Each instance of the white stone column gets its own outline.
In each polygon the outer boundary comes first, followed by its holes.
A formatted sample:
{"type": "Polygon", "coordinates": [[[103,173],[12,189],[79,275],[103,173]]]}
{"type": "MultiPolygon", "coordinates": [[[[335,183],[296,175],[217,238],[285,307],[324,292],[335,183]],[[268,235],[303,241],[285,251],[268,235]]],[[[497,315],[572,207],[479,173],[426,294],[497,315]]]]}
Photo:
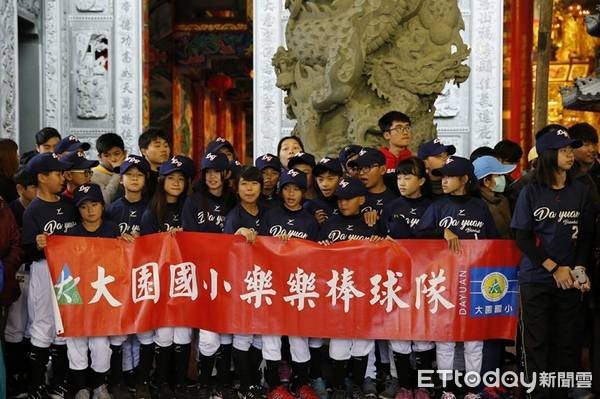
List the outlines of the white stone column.
{"type": "Polygon", "coordinates": [[[0,3],[0,137],[5,138],[10,138],[18,142],[18,49],[17,14],[17,0],[1,0],[0,3]]]}

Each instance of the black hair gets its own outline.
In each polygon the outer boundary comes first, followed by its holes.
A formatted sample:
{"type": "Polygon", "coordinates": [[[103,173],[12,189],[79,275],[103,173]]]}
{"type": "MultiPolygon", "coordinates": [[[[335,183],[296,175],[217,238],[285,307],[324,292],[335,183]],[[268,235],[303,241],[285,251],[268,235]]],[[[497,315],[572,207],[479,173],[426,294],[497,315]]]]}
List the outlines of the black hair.
{"type": "Polygon", "coordinates": [[[584,122],[585,123],[579,123],[575,124],[568,129],[569,134],[572,139],[576,139],[580,140],[584,142],[590,142],[596,144],[598,143],[598,134],[595,128],[589,124],[584,122]]]}
{"type": "Polygon", "coordinates": [[[263,180],[262,173],[259,169],[254,166],[244,166],[241,170],[236,180],[235,186],[237,187],[242,179],[246,181],[253,182],[257,182],[260,184],[261,192],[263,187],[263,180]]]}
{"type": "Polygon", "coordinates": [[[155,127],[149,127],[139,136],[138,141],[138,145],[140,149],[147,149],[153,140],[160,139],[164,139],[171,147],[171,141],[169,136],[162,129],[155,127]]]}
{"type": "Polygon", "coordinates": [[[472,162],[478,158],[482,157],[483,156],[490,156],[497,157],[497,154],[495,150],[490,147],[486,146],[482,146],[475,149],[470,155],[469,160],[472,162]]]}
{"type": "MultiPolygon", "coordinates": [[[[162,226],[165,220],[167,205],[166,192],[164,188],[164,183],[167,176],[158,176],[156,190],[150,201],[148,206],[152,214],[156,219],[159,226],[162,226]]],[[[184,189],[177,199],[177,204],[179,212],[181,213],[186,196],[188,192],[188,179],[184,177],[184,189]]]]}
{"type": "Polygon", "coordinates": [[[513,141],[505,139],[497,143],[494,147],[494,151],[496,152],[496,156],[501,160],[513,164],[515,164],[519,162],[523,155],[523,151],[519,144],[513,141]]]}
{"type": "Polygon", "coordinates": [[[57,129],[50,127],[44,127],[35,134],[35,139],[37,146],[41,145],[45,143],[50,139],[54,137],[56,137],[60,140],[62,138],[60,134],[57,129]]]}
{"type": "Polygon", "coordinates": [[[305,149],[304,144],[299,136],[291,135],[290,136],[286,136],[280,139],[277,146],[277,155],[278,157],[280,152],[284,141],[291,139],[295,140],[298,143],[304,153],[305,149]]]}
{"type": "Polygon", "coordinates": [[[405,175],[411,174],[420,178],[425,178],[425,183],[421,187],[421,192],[422,196],[426,197],[430,197],[432,192],[431,186],[429,178],[424,161],[416,157],[413,156],[408,158],[404,159],[397,164],[395,171],[396,176],[400,174],[405,175]]]}
{"type": "MultiPolygon", "coordinates": [[[[556,174],[558,171],[558,149],[547,149],[538,155],[536,166],[533,172],[533,174],[531,182],[551,189],[555,183],[556,185],[556,174]]],[[[566,174],[567,179],[566,184],[570,183],[571,179],[571,171],[569,170],[566,174]]]]}
{"type": "MultiPolygon", "coordinates": [[[[200,176],[193,187],[193,192],[197,194],[197,198],[199,198],[201,203],[201,209],[207,211],[209,206],[207,198],[211,195],[205,181],[207,168],[201,170],[200,176]]],[[[226,215],[236,204],[236,196],[226,177],[227,171],[220,171],[223,187],[222,196],[224,205],[223,210],[223,215],[226,215]]]]}
{"type": "Polygon", "coordinates": [[[26,187],[32,185],[37,185],[37,175],[31,173],[27,171],[25,167],[21,166],[14,175],[13,178],[14,183],[26,187]]]}
{"type": "Polygon", "coordinates": [[[102,154],[108,152],[112,148],[117,147],[124,151],[125,149],[124,143],[122,137],[114,133],[105,133],[98,137],[95,144],[98,154],[102,154]]]}
{"type": "Polygon", "coordinates": [[[26,165],[34,156],[38,154],[38,152],[34,150],[33,150],[22,153],[20,156],[20,160],[19,161],[20,165],[26,165]]]}
{"type": "Polygon", "coordinates": [[[390,129],[394,122],[402,122],[407,123],[410,127],[411,123],[410,118],[405,114],[401,112],[397,111],[390,111],[382,116],[378,121],[378,125],[382,133],[390,129]]]}

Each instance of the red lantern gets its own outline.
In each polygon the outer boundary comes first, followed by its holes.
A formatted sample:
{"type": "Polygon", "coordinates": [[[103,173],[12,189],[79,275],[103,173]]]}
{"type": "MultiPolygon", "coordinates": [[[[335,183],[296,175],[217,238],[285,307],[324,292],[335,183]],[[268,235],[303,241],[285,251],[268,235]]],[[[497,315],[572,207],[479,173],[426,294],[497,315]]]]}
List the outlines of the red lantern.
{"type": "Polygon", "coordinates": [[[234,87],[234,82],[232,78],[227,75],[222,73],[218,73],[218,74],[211,76],[208,81],[208,88],[212,90],[218,92],[219,96],[223,96],[224,92],[234,87]]]}

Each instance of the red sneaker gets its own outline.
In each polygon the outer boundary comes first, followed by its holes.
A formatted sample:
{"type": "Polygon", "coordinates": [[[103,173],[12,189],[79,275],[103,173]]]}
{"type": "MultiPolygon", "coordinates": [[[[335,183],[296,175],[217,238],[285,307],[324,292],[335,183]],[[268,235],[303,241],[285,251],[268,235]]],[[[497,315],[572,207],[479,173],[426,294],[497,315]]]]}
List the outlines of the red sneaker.
{"type": "Polygon", "coordinates": [[[294,395],[293,395],[282,385],[281,385],[273,389],[268,393],[267,398],[268,399],[295,399],[294,395]]]}
{"type": "Polygon", "coordinates": [[[303,385],[297,389],[296,393],[299,399],[320,399],[319,395],[316,392],[310,385],[303,385]]]}

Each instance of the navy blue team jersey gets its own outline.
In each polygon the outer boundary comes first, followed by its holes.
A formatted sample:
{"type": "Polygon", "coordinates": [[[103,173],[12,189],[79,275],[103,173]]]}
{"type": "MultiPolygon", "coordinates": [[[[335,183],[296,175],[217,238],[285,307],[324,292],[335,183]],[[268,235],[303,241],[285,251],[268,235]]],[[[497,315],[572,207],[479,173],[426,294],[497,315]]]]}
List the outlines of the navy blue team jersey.
{"type": "MultiPolygon", "coordinates": [[[[592,234],[594,221],[589,204],[589,187],[577,181],[573,181],[562,189],[556,190],[533,184],[526,185],[519,194],[511,224],[511,228],[533,232],[542,248],[548,256],[560,265],[575,266],[575,260],[577,239],[580,234],[592,234]]],[[[544,283],[555,284],[553,276],[540,264],[535,264],[523,253],[520,265],[519,279],[521,283],[544,283]]]]}
{"type": "Polygon", "coordinates": [[[395,239],[401,239],[415,237],[414,230],[423,215],[432,202],[429,198],[423,197],[415,199],[400,197],[385,205],[382,218],[389,236],[395,239]]]}
{"type": "Polygon", "coordinates": [[[78,224],[70,230],[68,235],[74,236],[85,237],[112,238],[116,238],[120,236],[119,228],[117,224],[110,221],[103,221],[99,228],[95,231],[92,232],[85,229],[81,223],[78,224]]]}
{"type": "Polygon", "coordinates": [[[23,216],[25,208],[23,206],[19,199],[20,198],[18,198],[10,202],[9,206],[14,216],[18,226],[22,229],[23,221],[23,216]]]}
{"type": "Polygon", "coordinates": [[[188,197],[187,196],[183,209],[183,229],[187,231],[217,233],[222,233],[225,219],[225,206],[223,198],[214,196],[209,193],[205,194],[199,191],[188,197]]]}
{"type": "Polygon", "coordinates": [[[143,214],[147,207],[147,203],[144,199],[134,203],[129,202],[125,197],[121,197],[110,204],[105,211],[107,220],[108,220],[117,224],[119,228],[120,234],[129,234],[140,233],[141,229],[141,222],[143,214]]]}
{"type": "Polygon", "coordinates": [[[497,238],[498,235],[494,221],[487,205],[482,199],[469,196],[453,196],[447,195],[431,204],[422,216],[420,221],[415,228],[418,236],[424,231],[436,230],[442,232],[446,227],[460,238],[458,239],[490,239],[497,238]]]}
{"type": "Polygon", "coordinates": [[[36,251],[36,236],[43,233],[62,235],[66,235],[71,228],[76,225],[76,211],[72,204],[62,199],[55,202],[48,202],[36,197],[24,211],[23,218],[23,232],[22,241],[24,246],[31,247],[27,249],[29,260],[36,260],[45,258],[44,251],[36,251]]]}
{"type": "Polygon", "coordinates": [[[145,210],[141,220],[140,231],[141,235],[145,235],[155,233],[168,231],[173,228],[178,228],[182,227],[181,206],[179,203],[170,203],[166,205],[165,220],[161,225],[149,208],[145,210]]]}
{"type": "Polygon", "coordinates": [[[361,212],[365,212],[375,210],[380,217],[383,212],[384,206],[398,198],[393,192],[387,189],[381,193],[376,194],[368,193],[365,198],[366,198],[365,204],[361,207],[361,212]]]}
{"type": "Polygon", "coordinates": [[[258,209],[258,214],[255,216],[246,211],[241,204],[237,204],[226,216],[224,227],[224,233],[229,234],[234,234],[240,227],[251,228],[257,231],[259,230],[261,217],[264,215],[265,211],[259,204],[258,209]]]}
{"type": "Polygon", "coordinates": [[[259,234],[266,236],[276,236],[282,234],[286,234],[291,237],[305,239],[315,241],[318,236],[318,224],[314,216],[304,209],[296,211],[292,211],[283,206],[268,210],[260,223],[259,234]]]}
{"type": "Polygon", "coordinates": [[[304,202],[303,206],[308,212],[314,216],[318,210],[323,210],[328,218],[335,215],[339,215],[339,210],[337,206],[337,197],[333,196],[326,198],[320,195],[317,198],[308,200],[304,202]]]}
{"type": "Polygon", "coordinates": [[[327,240],[331,242],[368,239],[373,235],[385,237],[385,228],[381,222],[381,218],[374,226],[371,227],[367,225],[362,214],[351,216],[336,215],[328,219],[321,227],[318,240],[321,241],[327,240]]]}
{"type": "Polygon", "coordinates": [[[271,209],[279,206],[283,203],[282,202],[281,198],[277,195],[275,194],[268,196],[261,193],[258,200],[259,206],[260,206],[265,209],[271,209]]]}

